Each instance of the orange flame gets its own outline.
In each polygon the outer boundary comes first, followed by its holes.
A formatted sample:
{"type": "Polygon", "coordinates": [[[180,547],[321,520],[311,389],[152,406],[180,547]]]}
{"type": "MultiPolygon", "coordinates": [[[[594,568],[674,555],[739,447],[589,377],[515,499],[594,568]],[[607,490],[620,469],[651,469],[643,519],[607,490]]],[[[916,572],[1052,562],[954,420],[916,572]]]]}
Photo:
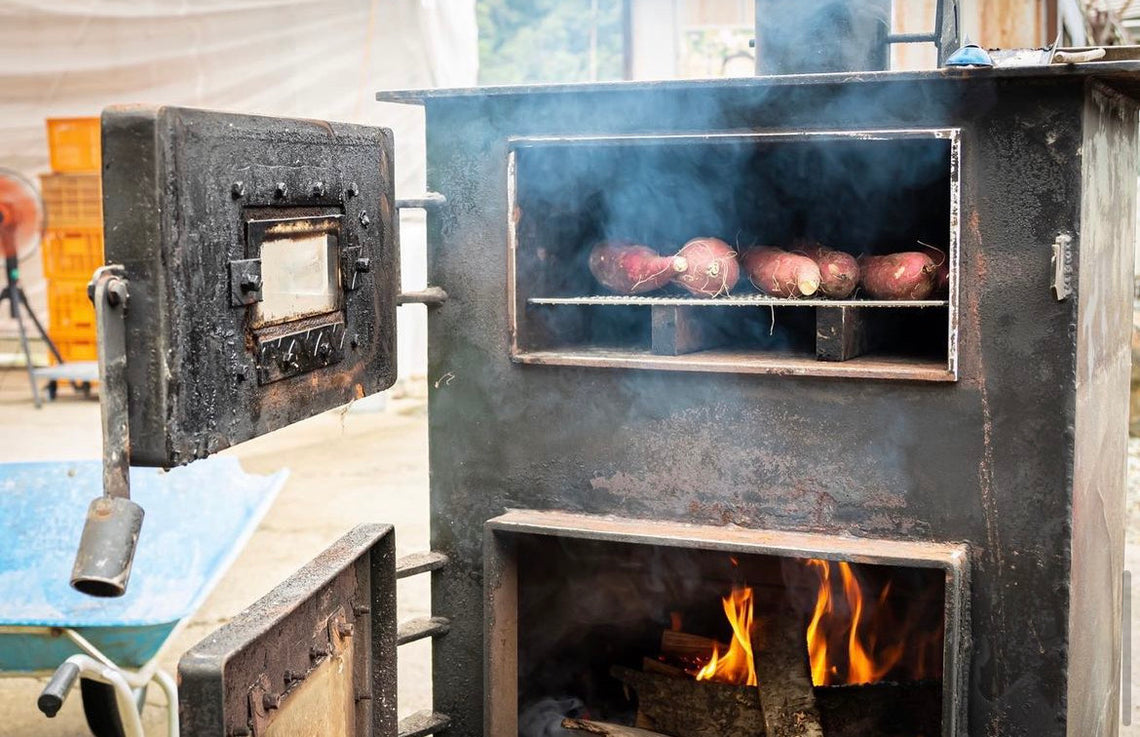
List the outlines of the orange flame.
{"type": "Polygon", "coordinates": [[[730,594],[722,599],[723,608],[734,635],[727,650],[722,656],[719,646],[714,645],[711,659],[696,673],[696,680],[700,681],[707,680],[737,685],[754,686],[758,685],[752,648],[753,612],[753,591],[751,587],[734,587],[730,594]]]}
{"type": "Polygon", "coordinates": [[[871,609],[873,614],[869,617],[863,590],[849,563],[839,561],[838,566],[844,602],[837,602],[832,591],[831,563],[820,560],[808,560],[808,566],[814,569],[819,579],[819,588],[813,615],[806,632],[814,685],[865,684],[881,681],[902,661],[909,628],[891,628],[885,617],[875,616],[887,610],[886,604],[890,589],[889,582],[884,586],[871,609]],[[844,637],[847,652],[829,652],[829,643],[835,643],[837,634],[844,637]],[[880,645],[880,635],[888,636],[893,642],[887,645],[880,645]],[[838,611],[837,604],[844,604],[843,611],[838,611]]]}
{"type": "Polygon", "coordinates": [[[830,577],[830,566],[828,562],[814,559],[806,561],[809,567],[815,568],[820,580],[819,590],[812,618],[806,631],[813,682],[816,685],[826,685],[829,681],[828,645],[827,638],[821,630],[821,624],[825,617],[832,612],[830,577]]]}

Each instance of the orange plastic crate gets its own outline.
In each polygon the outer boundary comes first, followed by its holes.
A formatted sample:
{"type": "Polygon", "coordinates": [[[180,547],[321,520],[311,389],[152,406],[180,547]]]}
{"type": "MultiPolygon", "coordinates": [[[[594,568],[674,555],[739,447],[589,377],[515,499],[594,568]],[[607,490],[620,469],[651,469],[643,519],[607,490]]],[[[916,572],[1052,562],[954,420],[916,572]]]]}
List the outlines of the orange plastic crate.
{"type": "Polygon", "coordinates": [[[95,340],[96,333],[94,308],[87,294],[87,280],[71,280],[51,279],[48,284],[49,333],[53,338],[63,341],[76,340],[95,340]]]}
{"type": "Polygon", "coordinates": [[[61,279],[89,281],[93,273],[104,261],[102,227],[86,228],[47,229],[44,234],[42,250],[44,273],[49,279],[61,279]]]}
{"type": "Polygon", "coordinates": [[[53,337],[52,339],[65,362],[82,361],[96,361],[98,356],[96,343],[94,339],[87,340],[79,339],[57,339],[53,337]]]}
{"type": "Polygon", "coordinates": [[[101,164],[100,121],[98,117],[91,118],[59,118],[46,120],[49,151],[52,169],[57,172],[99,171],[101,164]]]}
{"type": "Polygon", "coordinates": [[[47,228],[102,228],[102,209],[101,176],[97,171],[90,173],[54,174],[41,175],[41,191],[45,207],[46,223],[47,228]]]}

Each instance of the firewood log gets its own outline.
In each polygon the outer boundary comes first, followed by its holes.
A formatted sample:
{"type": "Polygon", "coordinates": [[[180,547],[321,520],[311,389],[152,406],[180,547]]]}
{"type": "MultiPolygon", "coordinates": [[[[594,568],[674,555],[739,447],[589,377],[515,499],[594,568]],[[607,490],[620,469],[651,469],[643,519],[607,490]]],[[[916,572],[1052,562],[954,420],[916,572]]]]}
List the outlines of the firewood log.
{"type": "Polygon", "coordinates": [[[570,718],[564,718],[561,723],[562,728],[569,730],[581,731],[606,737],[666,737],[658,733],[643,729],[610,723],[570,718]]]}
{"type": "Polygon", "coordinates": [[[777,616],[765,618],[753,637],[753,643],[761,705],[768,737],[824,737],[815,700],[803,624],[798,616],[783,612],[777,616]]]}
{"type": "Polygon", "coordinates": [[[666,630],[662,632],[661,643],[661,654],[678,658],[684,660],[697,660],[706,661],[711,658],[714,646],[722,653],[726,652],[728,647],[711,638],[701,636],[673,630],[666,630]]]}
{"type": "Polygon", "coordinates": [[[646,673],[618,666],[611,669],[611,674],[636,693],[638,701],[638,726],[676,737],[762,737],[764,733],[764,719],[756,688],[676,678],[655,673],[646,673]]]}

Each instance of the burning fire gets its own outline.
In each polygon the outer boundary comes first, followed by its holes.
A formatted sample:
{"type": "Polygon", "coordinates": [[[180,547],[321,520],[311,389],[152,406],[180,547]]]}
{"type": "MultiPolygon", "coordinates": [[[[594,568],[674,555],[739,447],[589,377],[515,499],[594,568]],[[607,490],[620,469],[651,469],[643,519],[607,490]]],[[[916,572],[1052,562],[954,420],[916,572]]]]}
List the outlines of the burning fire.
{"type": "Polygon", "coordinates": [[[714,644],[711,659],[696,674],[696,680],[701,681],[706,680],[737,685],[758,686],[752,646],[753,616],[753,588],[745,586],[736,586],[730,594],[722,599],[723,609],[731,627],[733,635],[727,651],[721,655],[719,645],[714,644]]]}
{"type": "MultiPolygon", "coordinates": [[[[814,559],[806,562],[819,578],[819,587],[813,613],[806,632],[813,682],[817,686],[843,684],[867,684],[881,681],[903,661],[906,650],[905,644],[911,639],[912,626],[901,626],[892,620],[887,602],[891,587],[889,582],[884,585],[871,605],[849,563],[837,562],[841,599],[835,590],[832,563],[814,559]]],[[[927,646],[939,642],[941,636],[916,644],[917,677],[924,677],[927,646]]]]}

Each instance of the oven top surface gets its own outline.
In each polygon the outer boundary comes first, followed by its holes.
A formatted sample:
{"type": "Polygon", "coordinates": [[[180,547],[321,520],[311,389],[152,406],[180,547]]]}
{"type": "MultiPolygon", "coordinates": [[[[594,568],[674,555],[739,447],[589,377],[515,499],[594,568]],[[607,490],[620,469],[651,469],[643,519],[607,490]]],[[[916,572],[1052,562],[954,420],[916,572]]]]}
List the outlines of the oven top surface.
{"type": "Polygon", "coordinates": [[[432,99],[545,94],[652,91],[682,91],[697,88],[742,90],[779,86],[825,85],[860,83],[900,83],[945,80],[1020,79],[1054,79],[1080,77],[1097,77],[1113,83],[1132,96],[1140,96],[1140,59],[1067,64],[982,68],[945,68],[915,71],[874,71],[704,79],[684,79],[558,84],[503,85],[460,88],[387,90],[378,91],[376,99],[383,102],[422,103],[432,99]]]}

